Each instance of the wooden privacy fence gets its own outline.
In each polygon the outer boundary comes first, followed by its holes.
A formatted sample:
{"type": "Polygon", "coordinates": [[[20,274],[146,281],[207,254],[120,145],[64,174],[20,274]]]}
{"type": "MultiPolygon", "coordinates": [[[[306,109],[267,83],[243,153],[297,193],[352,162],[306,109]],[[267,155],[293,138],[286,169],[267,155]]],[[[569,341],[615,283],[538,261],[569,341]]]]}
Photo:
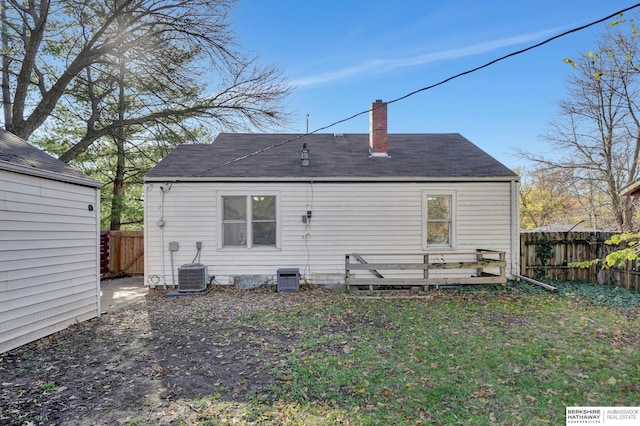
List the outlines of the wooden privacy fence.
{"type": "Polygon", "coordinates": [[[640,291],[640,272],[636,261],[630,262],[623,268],[614,268],[603,270],[600,265],[593,265],[588,268],[580,268],[568,267],[573,262],[581,262],[596,259],[602,259],[609,253],[621,247],[604,244],[615,233],[607,232],[521,232],[520,237],[520,275],[541,280],[548,279],[562,281],[587,281],[619,286],[636,291],[640,291]]]}
{"type": "Polygon", "coordinates": [[[364,286],[372,290],[376,288],[420,287],[426,290],[430,285],[436,287],[449,284],[506,284],[506,267],[505,252],[489,250],[477,250],[472,252],[449,252],[421,254],[345,254],[345,283],[348,292],[351,286],[364,286]],[[355,277],[353,271],[365,271],[364,277],[355,277]]]}
{"type": "Polygon", "coordinates": [[[132,275],[139,275],[144,274],[144,231],[106,231],[107,238],[101,236],[101,245],[105,244],[102,240],[106,240],[109,250],[101,249],[101,274],[107,273],[116,274],[124,273],[132,275]],[[108,271],[103,273],[104,264],[108,264],[108,271]],[[105,262],[104,255],[106,254],[108,260],[105,262]]]}
{"type": "MultiPolygon", "coordinates": [[[[640,273],[638,262],[629,262],[625,268],[614,268],[604,271],[599,264],[583,269],[568,267],[570,263],[604,258],[608,253],[619,248],[604,243],[615,233],[605,232],[521,232],[520,237],[520,275],[540,280],[549,279],[563,281],[587,281],[618,286],[640,292],[640,273]]],[[[469,259],[450,261],[452,257],[462,253],[438,253],[401,255],[407,258],[413,255],[413,261],[406,262],[380,261],[383,257],[392,258],[397,255],[346,254],[345,263],[345,285],[424,286],[444,284],[454,281],[436,276],[437,271],[471,269],[475,276],[466,277],[462,283],[469,280],[485,283],[497,280],[501,283],[504,279],[504,253],[487,250],[464,253],[469,259]],[[415,276],[410,278],[398,278],[398,273],[412,271],[415,276]],[[500,272],[493,276],[486,271],[497,267],[500,272]],[[353,277],[353,271],[365,272],[364,276],[353,277]]],[[[144,273],[144,231],[102,231],[101,236],[101,273],[138,275],[144,273]]]]}

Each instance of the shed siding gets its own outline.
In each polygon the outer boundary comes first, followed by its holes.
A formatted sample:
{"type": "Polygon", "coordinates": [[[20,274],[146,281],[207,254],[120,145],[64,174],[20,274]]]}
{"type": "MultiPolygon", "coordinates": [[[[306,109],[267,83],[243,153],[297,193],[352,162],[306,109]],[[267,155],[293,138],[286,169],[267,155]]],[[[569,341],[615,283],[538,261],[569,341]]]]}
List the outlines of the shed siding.
{"type": "Polygon", "coordinates": [[[0,353],[61,330],[71,324],[98,316],[100,311],[99,268],[98,242],[99,238],[99,191],[94,188],[0,170],[0,252],[0,353]],[[92,212],[87,208],[90,203],[94,208],[92,212]]]}
{"type": "Polygon", "coordinates": [[[468,251],[480,248],[507,251],[507,264],[518,261],[511,235],[517,230],[517,220],[513,213],[511,182],[426,183],[173,183],[162,195],[159,183],[147,184],[145,196],[145,265],[146,283],[150,285],[177,285],[177,266],[193,262],[196,254],[196,240],[203,243],[200,262],[208,266],[208,274],[216,276],[216,281],[226,284],[233,275],[265,275],[275,277],[278,268],[298,267],[303,275],[315,281],[327,276],[340,277],[344,274],[344,256],[348,253],[429,253],[423,247],[423,193],[433,191],[456,191],[456,251],[468,251]],[[218,199],[221,194],[254,195],[271,193],[279,196],[280,244],[278,248],[220,248],[218,240],[218,199]],[[179,251],[173,253],[174,276],[171,267],[171,254],[168,250],[169,241],[179,242],[179,251]],[[311,223],[305,225],[301,219],[308,209],[313,212],[311,223]],[[162,217],[164,227],[156,225],[162,217]]]}

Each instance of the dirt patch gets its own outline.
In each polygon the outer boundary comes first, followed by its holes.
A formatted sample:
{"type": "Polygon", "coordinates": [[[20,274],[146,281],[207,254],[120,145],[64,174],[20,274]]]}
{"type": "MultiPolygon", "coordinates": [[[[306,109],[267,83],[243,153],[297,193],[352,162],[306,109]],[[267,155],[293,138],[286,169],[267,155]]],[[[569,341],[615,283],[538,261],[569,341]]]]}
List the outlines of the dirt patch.
{"type": "Polygon", "coordinates": [[[187,403],[175,404],[180,401],[192,401],[203,396],[215,395],[223,400],[242,401],[256,395],[269,400],[271,386],[277,385],[272,367],[277,366],[288,346],[297,340],[280,327],[256,327],[255,322],[242,322],[240,314],[268,312],[273,309],[284,310],[291,309],[317,295],[319,300],[335,298],[336,293],[315,288],[303,288],[297,293],[276,293],[273,287],[251,290],[239,290],[217,287],[206,296],[165,298],[163,294],[152,294],[120,311],[69,328],[56,334],[0,355],[0,424],[15,425],[57,424],[64,425],[160,424],[158,418],[171,418],[171,410],[188,410],[193,408],[187,403]]]}

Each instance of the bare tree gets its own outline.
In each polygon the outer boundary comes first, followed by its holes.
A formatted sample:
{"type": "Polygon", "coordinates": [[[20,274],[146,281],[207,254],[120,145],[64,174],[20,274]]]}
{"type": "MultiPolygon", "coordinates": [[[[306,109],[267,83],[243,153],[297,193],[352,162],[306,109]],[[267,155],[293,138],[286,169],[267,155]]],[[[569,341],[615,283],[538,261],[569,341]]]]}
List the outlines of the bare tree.
{"type": "Polygon", "coordinates": [[[634,230],[636,221],[634,200],[620,196],[620,189],[638,179],[638,163],[640,151],[640,110],[637,103],[640,95],[640,75],[638,71],[638,41],[634,26],[628,34],[619,26],[611,30],[599,41],[597,50],[580,56],[576,61],[569,61],[575,68],[576,74],[570,77],[567,97],[559,102],[559,113],[544,138],[556,147],[555,151],[563,154],[557,159],[520,151],[521,155],[543,167],[565,171],[574,182],[574,188],[586,191],[582,200],[601,200],[594,191],[599,192],[605,196],[613,223],[608,226],[621,231],[634,230]]]}
{"type": "Polygon", "coordinates": [[[229,28],[228,11],[234,0],[3,0],[5,4],[2,17],[3,67],[3,102],[6,129],[26,140],[48,120],[55,118],[57,106],[64,102],[86,125],[86,131],[59,158],[69,162],[100,138],[114,135],[117,128],[124,126],[152,127],[156,125],[179,124],[191,119],[205,120],[208,126],[229,129],[267,126],[280,123],[284,118],[280,103],[290,90],[275,67],[258,65],[257,56],[248,56],[240,51],[229,28]],[[128,108],[125,118],[109,120],[104,111],[114,106],[107,103],[114,94],[119,70],[117,57],[126,60],[128,94],[136,100],[135,108],[128,108]],[[78,107],[77,102],[83,97],[87,105],[78,107]],[[70,90],[75,85],[75,96],[70,96],[70,90]]]}
{"type": "Polygon", "coordinates": [[[167,151],[146,147],[156,142],[170,145],[197,139],[205,128],[213,131],[264,128],[284,123],[285,117],[281,103],[291,90],[276,67],[259,65],[258,56],[245,54],[235,42],[228,17],[233,0],[2,0],[3,100],[5,127],[20,137],[33,140],[66,162],[73,162],[88,171],[104,168],[99,173],[109,191],[110,208],[106,213],[110,220],[110,229],[119,229],[125,205],[125,189],[133,175],[140,176],[159,159],[158,155],[167,151]],[[103,161],[104,154],[116,156],[112,161],[103,161]],[[48,131],[35,133],[44,127],[48,131]]]}

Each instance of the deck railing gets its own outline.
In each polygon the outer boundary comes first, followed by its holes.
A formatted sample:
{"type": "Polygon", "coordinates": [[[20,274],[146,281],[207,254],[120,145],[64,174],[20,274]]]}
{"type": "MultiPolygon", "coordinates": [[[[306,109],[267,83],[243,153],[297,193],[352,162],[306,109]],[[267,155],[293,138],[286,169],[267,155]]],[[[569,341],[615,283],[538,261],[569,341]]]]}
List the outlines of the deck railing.
{"type": "Polygon", "coordinates": [[[371,289],[391,288],[422,287],[425,291],[429,286],[452,285],[485,284],[506,284],[506,260],[504,251],[479,249],[475,251],[461,252],[447,252],[411,254],[361,254],[353,253],[345,255],[345,281],[347,292],[352,286],[365,287],[371,289]],[[356,271],[364,271],[366,276],[354,276],[356,271]]]}

